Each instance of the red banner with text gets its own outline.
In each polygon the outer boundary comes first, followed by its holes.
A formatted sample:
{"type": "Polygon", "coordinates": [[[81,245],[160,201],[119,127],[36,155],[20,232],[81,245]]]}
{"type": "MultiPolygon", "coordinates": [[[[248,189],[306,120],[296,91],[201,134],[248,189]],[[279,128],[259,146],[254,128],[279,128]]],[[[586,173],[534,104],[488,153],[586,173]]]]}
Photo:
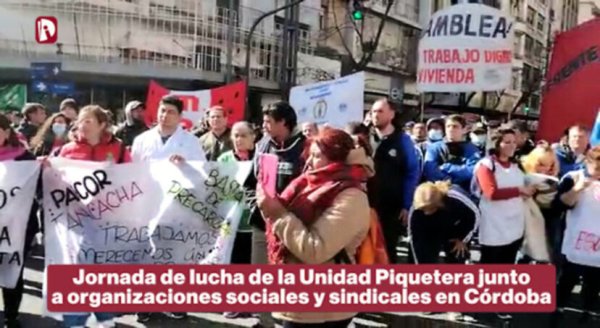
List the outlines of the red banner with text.
{"type": "Polygon", "coordinates": [[[249,312],[293,311],[298,312],[397,312],[451,311],[464,312],[551,312],[555,310],[555,267],[550,265],[414,265],[363,266],[329,265],[307,266],[298,265],[270,266],[229,265],[225,266],[191,265],[98,265],[94,266],[50,265],[48,269],[47,302],[49,311],[58,312],[155,312],[168,311],[207,312],[237,311],[241,308],[249,312]]]}
{"type": "Polygon", "coordinates": [[[150,81],[146,102],[146,123],[150,126],[156,123],[159,103],[162,97],[169,95],[174,95],[181,99],[184,103],[184,110],[183,115],[186,126],[198,126],[200,121],[203,119],[205,111],[210,107],[218,105],[224,107],[228,115],[228,123],[231,127],[233,123],[244,120],[244,113],[246,94],[246,83],[242,81],[211,89],[190,91],[174,90],[167,89],[155,81],[150,81]]]}
{"type": "Polygon", "coordinates": [[[591,129],[600,105],[600,17],[557,35],[552,51],[552,55],[546,79],[546,83],[543,94],[542,105],[537,134],[537,138],[553,142],[557,142],[568,127],[575,124],[582,124],[591,129]]]}

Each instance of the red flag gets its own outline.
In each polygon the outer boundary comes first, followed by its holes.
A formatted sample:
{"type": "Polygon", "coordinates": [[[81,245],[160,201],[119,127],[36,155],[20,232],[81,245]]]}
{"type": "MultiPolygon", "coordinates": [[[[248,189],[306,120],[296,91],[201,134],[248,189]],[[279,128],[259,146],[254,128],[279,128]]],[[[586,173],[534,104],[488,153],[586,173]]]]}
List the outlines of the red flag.
{"type": "Polygon", "coordinates": [[[582,124],[591,127],[593,123],[600,104],[600,17],[560,34],[556,37],[545,86],[537,138],[553,142],[558,141],[565,129],[574,124],[582,124]]]}
{"type": "Polygon", "coordinates": [[[231,127],[233,123],[244,120],[244,113],[246,94],[246,83],[242,81],[211,89],[190,91],[170,90],[163,87],[155,81],[151,81],[149,85],[146,106],[146,124],[151,125],[156,122],[159,102],[162,97],[169,94],[178,96],[184,103],[183,118],[197,126],[204,116],[205,111],[212,106],[219,105],[225,108],[228,114],[228,123],[231,127]]]}

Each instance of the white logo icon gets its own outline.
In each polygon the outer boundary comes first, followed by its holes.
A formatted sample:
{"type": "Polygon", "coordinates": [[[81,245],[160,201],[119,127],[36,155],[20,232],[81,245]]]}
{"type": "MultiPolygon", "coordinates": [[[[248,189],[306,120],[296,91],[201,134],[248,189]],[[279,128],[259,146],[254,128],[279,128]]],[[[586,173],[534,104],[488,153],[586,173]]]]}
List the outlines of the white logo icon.
{"type": "Polygon", "coordinates": [[[49,40],[53,38],[56,34],[57,30],[54,21],[44,18],[42,18],[37,21],[37,25],[39,40],[37,41],[42,42],[44,42],[49,40]]]}

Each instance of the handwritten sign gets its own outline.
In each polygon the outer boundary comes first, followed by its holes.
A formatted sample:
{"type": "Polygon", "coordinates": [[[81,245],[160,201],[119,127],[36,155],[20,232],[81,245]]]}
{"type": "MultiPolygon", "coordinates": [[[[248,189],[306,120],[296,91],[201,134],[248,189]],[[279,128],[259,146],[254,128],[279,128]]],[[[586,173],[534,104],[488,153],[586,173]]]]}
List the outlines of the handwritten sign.
{"type": "MultiPolygon", "coordinates": [[[[562,248],[562,251],[569,261],[577,264],[597,267],[600,266],[600,222],[595,214],[600,211],[600,203],[597,198],[597,191],[600,186],[599,182],[594,182],[579,194],[579,199],[575,207],[567,212],[567,226],[565,232],[565,237],[562,248]]],[[[580,179],[583,179],[583,173],[581,173],[580,179]]]]}
{"type": "Polygon", "coordinates": [[[24,260],[23,252],[25,241],[26,230],[37,184],[40,168],[38,163],[33,161],[21,162],[8,161],[6,162],[0,162],[0,287],[14,288],[16,284],[22,268],[24,260]]]}
{"type": "Polygon", "coordinates": [[[424,31],[418,47],[418,61],[417,82],[418,90],[422,92],[463,92],[494,91],[507,88],[511,85],[513,49],[513,19],[499,10],[482,4],[465,3],[452,6],[434,13],[424,31]]]}
{"type": "Polygon", "coordinates": [[[46,237],[46,264],[124,264],[129,263],[152,264],[225,264],[229,262],[245,196],[242,185],[250,171],[251,163],[209,163],[191,162],[178,166],[168,162],[135,163],[120,165],[53,159],[52,168],[44,171],[44,198],[46,237]]]}

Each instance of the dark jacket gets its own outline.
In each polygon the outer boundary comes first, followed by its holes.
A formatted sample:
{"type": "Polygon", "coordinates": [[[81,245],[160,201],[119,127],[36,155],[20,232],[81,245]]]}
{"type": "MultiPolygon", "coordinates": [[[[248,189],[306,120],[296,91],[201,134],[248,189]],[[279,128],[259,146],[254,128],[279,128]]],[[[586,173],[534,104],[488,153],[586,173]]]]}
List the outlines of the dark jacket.
{"type": "Polygon", "coordinates": [[[380,144],[377,147],[374,155],[375,173],[375,177],[371,179],[368,184],[368,188],[372,205],[376,210],[382,220],[387,220],[392,218],[397,219],[402,208],[407,210],[411,207],[413,195],[420,178],[420,166],[416,147],[409,136],[401,130],[396,130],[391,134],[380,139],[375,133],[372,137],[375,142],[380,144]],[[374,192],[376,196],[371,196],[374,192]]]}
{"type": "MultiPolygon", "coordinates": [[[[415,263],[425,264],[438,262],[440,251],[443,250],[447,252],[452,249],[453,244],[449,240],[456,239],[466,241],[470,238],[476,227],[476,224],[480,217],[480,211],[476,205],[462,188],[453,186],[444,199],[444,207],[431,215],[425,215],[423,211],[419,210],[413,210],[409,215],[409,235],[411,238],[411,256],[415,263]]],[[[447,260],[452,257],[450,254],[446,254],[447,260]]]]}
{"type": "Polygon", "coordinates": [[[231,138],[231,132],[228,128],[221,136],[217,137],[213,132],[209,131],[207,132],[198,139],[206,155],[207,161],[217,161],[220,155],[233,149],[233,144],[231,138]]]}
{"type": "MultiPolygon", "coordinates": [[[[274,154],[279,158],[276,188],[277,193],[281,193],[289,184],[290,182],[301,174],[305,165],[305,160],[303,156],[306,138],[299,132],[294,134],[284,142],[283,147],[281,147],[268,135],[258,142],[254,158],[254,173],[257,178],[259,176],[260,168],[258,165],[258,159],[261,154],[274,154]]],[[[253,215],[251,218],[251,223],[253,226],[263,230],[265,229],[265,224],[260,215],[253,215]]]]}
{"type": "MultiPolygon", "coordinates": [[[[37,215],[40,208],[40,206],[37,200],[41,200],[42,194],[42,177],[41,172],[38,180],[38,184],[36,190],[36,199],[34,199],[29,216],[25,237],[24,251],[23,256],[25,257],[31,247],[34,238],[36,233],[42,230],[42,227],[38,223],[37,215]]],[[[27,151],[13,160],[18,161],[27,161],[36,160],[36,157],[31,153],[27,151]]]]}
{"type": "Polygon", "coordinates": [[[572,171],[576,171],[584,168],[584,159],[583,155],[578,158],[568,146],[563,144],[559,144],[555,146],[555,151],[559,164],[560,168],[559,177],[563,177],[568,173],[572,171]]]}
{"type": "Polygon", "coordinates": [[[34,125],[29,122],[30,121],[23,120],[19,126],[16,132],[20,134],[26,139],[27,143],[29,143],[33,137],[37,134],[38,128],[39,127],[34,125]]]}
{"type": "Polygon", "coordinates": [[[123,122],[118,128],[115,134],[115,136],[121,140],[126,146],[131,147],[135,138],[139,135],[149,129],[143,122],[136,121],[133,125],[128,124],[127,122],[123,122]]]}
{"type": "Polygon", "coordinates": [[[424,179],[431,182],[449,180],[454,184],[461,186],[464,190],[469,190],[475,165],[481,158],[479,150],[476,146],[469,142],[451,142],[441,141],[429,146],[426,153],[424,161],[424,179]]]}
{"type": "Polygon", "coordinates": [[[515,157],[517,160],[521,158],[522,157],[529,155],[530,152],[534,150],[536,145],[535,144],[531,139],[528,139],[523,146],[517,149],[515,153],[515,157]]]}

